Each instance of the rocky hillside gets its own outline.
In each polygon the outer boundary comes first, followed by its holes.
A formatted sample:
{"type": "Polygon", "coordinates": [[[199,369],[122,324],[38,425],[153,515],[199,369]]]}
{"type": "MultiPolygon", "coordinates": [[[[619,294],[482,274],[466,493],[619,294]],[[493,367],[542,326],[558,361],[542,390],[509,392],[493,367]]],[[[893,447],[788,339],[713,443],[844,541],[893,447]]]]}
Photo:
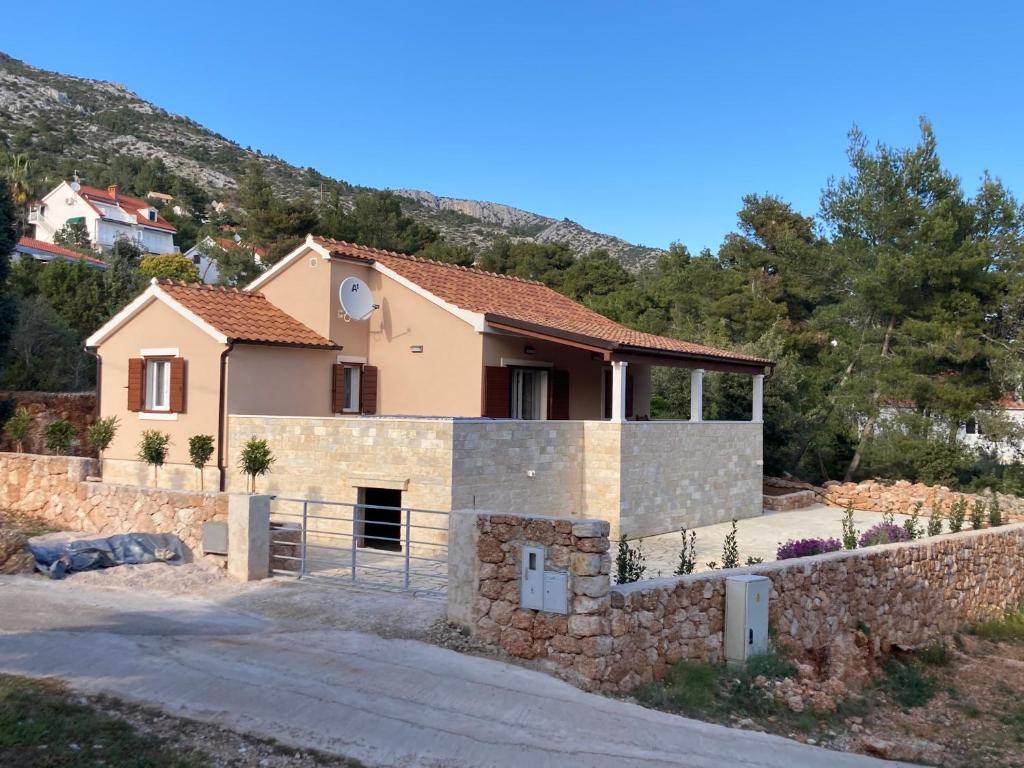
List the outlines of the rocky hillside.
{"type": "MultiPolygon", "coordinates": [[[[316,170],[295,167],[278,158],[247,149],[186,117],[175,115],[140,98],[122,85],[44,71],[0,53],[0,146],[19,152],[29,150],[36,160],[58,169],[72,162],[102,162],[113,154],[161,159],[168,169],[199,184],[216,199],[230,200],[247,163],[254,157],[264,164],[268,178],[280,194],[291,196],[318,192],[322,177],[316,170]]],[[[498,235],[541,242],[564,241],[579,255],[595,248],[606,248],[631,269],[655,259],[660,250],[630,244],[620,238],[590,231],[572,221],[556,219],[494,203],[438,197],[425,191],[395,190],[408,200],[407,213],[442,232],[451,241],[479,247],[488,244],[498,235]]],[[[344,183],[344,195],[350,199],[369,189],[344,183]]]]}

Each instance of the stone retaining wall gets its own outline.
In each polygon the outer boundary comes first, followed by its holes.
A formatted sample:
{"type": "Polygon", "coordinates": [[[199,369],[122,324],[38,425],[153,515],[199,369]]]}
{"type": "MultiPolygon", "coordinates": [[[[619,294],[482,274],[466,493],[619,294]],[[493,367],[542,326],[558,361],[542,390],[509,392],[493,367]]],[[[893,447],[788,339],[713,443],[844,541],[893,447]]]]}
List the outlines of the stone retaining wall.
{"type": "Polygon", "coordinates": [[[217,493],[195,493],[85,481],[98,472],[97,460],[77,457],[0,453],[0,508],[39,517],[51,523],[59,529],[104,535],[129,532],[153,532],[176,533],[193,552],[200,552],[202,523],[214,520],[226,520],[228,495],[217,493]]]}
{"type": "MultiPolygon", "coordinates": [[[[944,514],[948,515],[951,505],[962,498],[968,502],[968,511],[976,500],[981,499],[987,504],[991,499],[991,494],[971,494],[954,491],[944,486],[932,486],[903,480],[887,483],[877,480],[871,480],[858,483],[830,482],[817,491],[824,502],[834,506],[844,507],[850,503],[858,510],[883,512],[890,511],[899,514],[911,514],[917,502],[923,503],[922,515],[930,514],[933,504],[937,502],[944,514]]],[[[996,493],[1004,517],[1024,519],[1024,498],[1013,495],[996,493]]]]}
{"type": "MultiPolygon", "coordinates": [[[[39,454],[46,453],[42,435],[43,428],[60,418],[69,421],[76,427],[77,433],[74,444],[74,452],[83,455],[91,455],[92,449],[85,436],[85,429],[95,420],[96,404],[95,392],[68,393],[56,392],[16,391],[4,390],[0,392],[0,406],[9,400],[12,404],[11,413],[14,408],[25,407],[33,417],[32,424],[23,446],[24,451],[39,454]]],[[[16,447],[7,435],[0,431],[0,451],[13,451],[16,447]]]]}
{"type": "Polygon", "coordinates": [[[999,617],[1024,601],[1024,526],[1020,524],[738,569],[610,586],[607,527],[590,520],[458,512],[453,519],[448,618],[513,656],[526,659],[587,689],[624,692],[663,676],[671,665],[684,658],[718,662],[722,656],[726,578],[739,572],[763,575],[772,580],[770,622],[780,643],[816,666],[824,675],[845,678],[864,674],[893,647],[918,647],[975,622],[999,617]],[[562,617],[519,607],[519,556],[523,544],[546,546],[549,568],[569,572],[570,614],[562,617]]]}

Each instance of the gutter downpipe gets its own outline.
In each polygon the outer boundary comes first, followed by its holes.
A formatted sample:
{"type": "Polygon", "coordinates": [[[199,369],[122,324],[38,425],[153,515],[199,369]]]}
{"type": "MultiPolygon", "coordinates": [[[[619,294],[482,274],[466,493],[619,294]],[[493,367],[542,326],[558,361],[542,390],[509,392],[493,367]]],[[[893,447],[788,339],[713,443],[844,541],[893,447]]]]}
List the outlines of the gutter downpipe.
{"type": "Polygon", "coordinates": [[[229,340],[226,347],[220,355],[218,428],[217,445],[217,467],[219,475],[219,490],[224,493],[226,486],[226,469],[224,464],[225,456],[224,444],[226,409],[226,378],[227,358],[234,346],[233,340],[229,340]]]}

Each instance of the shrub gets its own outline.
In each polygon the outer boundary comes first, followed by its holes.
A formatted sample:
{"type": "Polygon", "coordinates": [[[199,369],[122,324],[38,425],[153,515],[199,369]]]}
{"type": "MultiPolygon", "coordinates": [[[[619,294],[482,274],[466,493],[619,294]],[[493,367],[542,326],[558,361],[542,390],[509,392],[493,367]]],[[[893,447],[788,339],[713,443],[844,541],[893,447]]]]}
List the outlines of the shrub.
{"type": "Polygon", "coordinates": [[[970,518],[971,528],[974,530],[978,530],[982,528],[986,514],[986,505],[983,499],[980,498],[975,500],[971,510],[970,518]]]}
{"type": "Polygon", "coordinates": [[[616,560],[616,583],[622,584],[635,582],[641,580],[644,576],[646,571],[645,558],[642,551],[642,539],[635,548],[631,548],[623,535],[619,542],[616,560]]]}
{"type": "Polygon", "coordinates": [[[203,468],[212,456],[214,449],[214,438],[210,435],[195,435],[189,438],[188,448],[190,461],[197,470],[199,475],[200,489],[204,489],[203,468]]]}
{"type": "Polygon", "coordinates": [[[949,520],[949,531],[956,534],[962,530],[965,518],[967,505],[966,499],[960,496],[951,506],[949,520]]]}
{"type": "Polygon", "coordinates": [[[860,538],[859,545],[864,547],[891,543],[902,542],[910,540],[910,536],[904,527],[891,522],[882,522],[868,529],[860,538]]]}
{"type": "Polygon", "coordinates": [[[679,563],[674,572],[675,575],[687,575],[693,573],[696,565],[695,557],[696,557],[695,541],[696,535],[695,531],[688,531],[684,526],[681,530],[682,544],[679,557],[679,563]]]}
{"type": "Polygon", "coordinates": [[[777,560],[782,560],[798,558],[836,551],[843,549],[843,543],[834,538],[825,539],[821,538],[806,538],[797,540],[790,540],[779,546],[776,556],[777,560]]]}
{"type": "Polygon", "coordinates": [[[857,548],[858,544],[858,533],[854,525],[854,510],[852,501],[847,503],[842,522],[842,540],[843,548],[847,550],[852,550],[857,548]]]}
{"type": "Polygon", "coordinates": [[[116,416],[111,416],[98,419],[92,424],[87,427],[86,434],[91,445],[96,449],[100,459],[102,460],[104,451],[108,448],[116,433],[118,425],[118,420],[116,416]]]}
{"type": "Polygon", "coordinates": [[[26,407],[19,407],[15,412],[7,421],[4,426],[5,433],[14,441],[16,450],[19,453],[23,452],[23,444],[24,440],[27,435],[32,423],[32,416],[26,407]]]}
{"type": "Polygon", "coordinates": [[[992,527],[997,527],[1002,525],[1003,523],[1000,506],[996,492],[993,492],[989,506],[988,514],[989,524],[992,527]]]}
{"type": "Polygon", "coordinates": [[[140,440],[138,458],[154,467],[154,485],[158,479],[158,470],[165,463],[170,442],[170,435],[154,430],[145,430],[140,440]]]}
{"type": "Polygon", "coordinates": [[[938,535],[942,533],[943,521],[940,502],[936,501],[932,504],[931,514],[927,526],[927,534],[929,537],[938,535]]]}
{"type": "Polygon", "coordinates": [[[66,420],[62,419],[58,419],[45,427],[43,431],[43,439],[47,450],[57,455],[62,455],[66,453],[77,433],[77,429],[73,424],[66,420]]]}
{"type": "Polygon", "coordinates": [[[737,521],[733,518],[730,532],[726,535],[723,546],[722,565],[722,569],[729,569],[739,567],[740,560],[737,537],[737,521]]]}
{"type": "Polygon", "coordinates": [[[920,511],[923,506],[923,502],[917,501],[914,505],[913,510],[911,515],[903,524],[904,529],[907,533],[910,540],[916,539],[921,536],[921,529],[919,519],[920,515],[920,511]]]}
{"type": "Polygon", "coordinates": [[[252,436],[244,445],[239,458],[239,467],[249,479],[250,492],[255,493],[255,482],[257,477],[267,474],[276,460],[265,439],[259,439],[252,436]]]}
{"type": "Polygon", "coordinates": [[[974,627],[974,633],[981,638],[996,642],[1024,642],[1024,609],[1007,613],[1004,618],[985,622],[974,627]]]}
{"type": "Polygon", "coordinates": [[[934,675],[925,672],[921,664],[911,659],[899,659],[893,658],[885,666],[886,678],[882,687],[889,693],[900,706],[907,709],[924,705],[934,696],[937,688],[937,681],[934,675]]]}

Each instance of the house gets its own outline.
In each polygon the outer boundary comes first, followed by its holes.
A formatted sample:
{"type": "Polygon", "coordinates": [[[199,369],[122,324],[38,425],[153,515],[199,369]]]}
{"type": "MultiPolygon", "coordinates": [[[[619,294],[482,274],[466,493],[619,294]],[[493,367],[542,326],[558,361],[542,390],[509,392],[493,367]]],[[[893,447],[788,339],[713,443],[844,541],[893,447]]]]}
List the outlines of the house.
{"type": "Polygon", "coordinates": [[[35,228],[34,239],[53,245],[56,232],[69,223],[80,222],[85,225],[92,245],[101,250],[110,248],[118,238],[125,237],[138,244],[144,252],[158,254],[178,252],[174,242],[175,228],[161,216],[155,207],[144,200],[121,194],[116,184],[102,189],[83,185],[76,181],[64,181],[31,207],[27,222],[35,228]]]}
{"type": "MultiPolygon", "coordinates": [[[[217,248],[227,251],[233,251],[243,248],[251,248],[243,244],[240,235],[236,234],[231,237],[216,237],[206,236],[183,254],[195,264],[202,282],[209,284],[215,284],[220,280],[216,261],[209,257],[210,251],[217,248]]],[[[262,264],[266,256],[266,250],[258,246],[252,246],[251,249],[255,263],[262,264]]]]}
{"type": "Polygon", "coordinates": [[[195,433],[215,436],[217,460],[205,470],[207,485],[242,491],[246,482],[236,469],[239,448],[252,435],[267,439],[278,460],[263,489],[293,497],[355,502],[383,489],[393,503],[434,510],[465,508],[599,516],[612,522],[614,535],[640,536],[761,513],[762,387],[772,361],[631,330],[538,283],[312,236],[243,290],[156,281],[85,342],[99,362],[100,415],[119,417],[120,429],[105,455],[104,476],[112,482],[151,483],[152,471],[136,459],[141,431],[154,428],[171,435],[170,451],[159,482],[170,487],[196,488],[196,476],[188,462],[187,441],[195,433]],[[702,405],[704,372],[744,375],[751,378],[751,420],[738,422],[704,421],[702,405]],[[655,365],[691,371],[691,418],[687,421],[650,421],[650,373],[655,365]],[[338,292],[355,284],[373,294],[366,318],[350,317],[338,292]]]}
{"type": "Polygon", "coordinates": [[[26,237],[20,237],[11,256],[12,262],[24,258],[47,263],[56,260],[79,262],[101,270],[106,270],[107,264],[100,259],[67,248],[26,237]]]}

